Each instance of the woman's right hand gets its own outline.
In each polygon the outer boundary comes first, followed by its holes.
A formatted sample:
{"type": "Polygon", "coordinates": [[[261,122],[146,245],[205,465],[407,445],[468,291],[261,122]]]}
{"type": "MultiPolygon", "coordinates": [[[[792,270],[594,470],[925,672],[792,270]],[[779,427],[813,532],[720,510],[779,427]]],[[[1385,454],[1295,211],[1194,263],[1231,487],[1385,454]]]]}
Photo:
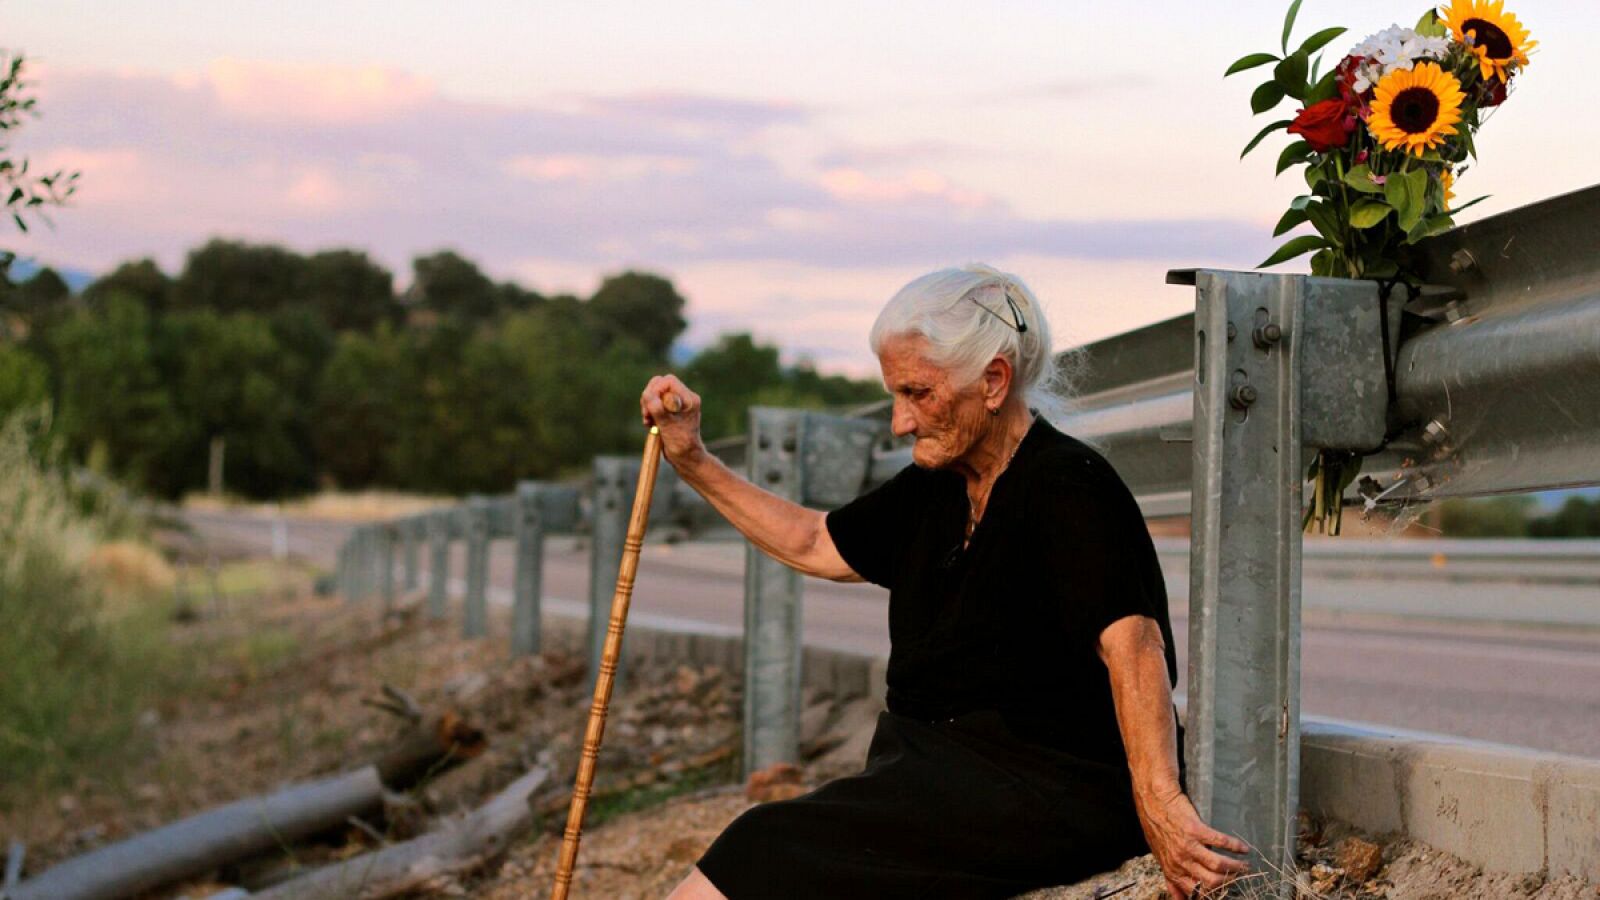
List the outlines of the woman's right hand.
{"type": "Polygon", "coordinates": [[[701,412],[701,399],[674,375],[657,375],[648,382],[640,398],[641,414],[645,426],[656,426],[660,430],[664,455],[675,465],[690,460],[706,451],[700,434],[701,412]]]}

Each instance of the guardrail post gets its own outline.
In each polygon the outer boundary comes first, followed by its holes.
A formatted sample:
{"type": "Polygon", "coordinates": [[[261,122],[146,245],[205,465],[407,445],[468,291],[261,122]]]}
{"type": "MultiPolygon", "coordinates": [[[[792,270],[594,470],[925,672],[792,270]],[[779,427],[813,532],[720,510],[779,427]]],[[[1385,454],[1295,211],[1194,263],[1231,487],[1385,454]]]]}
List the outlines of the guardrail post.
{"type": "Polygon", "coordinates": [[[364,600],[370,591],[371,573],[370,531],[368,526],[361,526],[355,532],[353,537],[354,549],[353,553],[354,563],[352,596],[358,602],[364,600]]]}
{"type": "Polygon", "coordinates": [[[594,459],[591,528],[588,647],[588,677],[591,685],[597,676],[610,615],[611,604],[623,553],[628,520],[639,474],[640,461],[636,458],[603,456],[594,459]]]}
{"type": "Polygon", "coordinates": [[[378,558],[380,567],[379,578],[383,609],[386,615],[393,611],[395,600],[395,567],[396,545],[396,526],[391,523],[385,523],[378,526],[378,558]]]}
{"type": "Polygon", "coordinates": [[[401,521],[398,526],[403,542],[403,589],[408,592],[416,590],[419,583],[419,542],[420,520],[414,516],[401,521]]]}
{"type": "Polygon", "coordinates": [[[346,536],[343,548],[343,579],[341,588],[347,602],[354,602],[357,598],[358,551],[359,529],[353,528],[346,536]]]}
{"type": "Polygon", "coordinates": [[[1237,835],[1253,846],[1253,863],[1290,871],[1293,867],[1299,757],[1300,517],[1303,475],[1300,422],[1301,280],[1293,276],[1202,272],[1196,287],[1191,593],[1187,750],[1188,789],[1201,815],[1219,830],[1237,835]],[[1281,337],[1272,343],[1251,339],[1257,327],[1274,324],[1281,337]]]}
{"type": "Polygon", "coordinates": [[[351,599],[350,586],[350,540],[348,535],[338,548],[336,561],[335,578],[338,593],[347,602],[351,599]]]}
{"type": "Polygon", "coordinates": [[[474,496],[468,500],[466,525],[467,547],[465,612],[462,636],[469,638],[484,637],[487,633],[487,591],[488,557],[490,541],[490,513],[487,498],[474,496]]]}
{"type": "Polygon", "coordinates": [[[442,620],[447,617],[451,521],[451,513],[447,511],[433,511],[426,515],[426,525],[430,552],[428,610],[428,617],[433,620],[442,620]]]}
{"type": "MultiPolygon", "coordinates": [[[[745,569],[745,686],[743,700],[744,742],[743,762],[745,775],[778,762],[798,761],[801,660],[801,583],[799,574],[747,543],[745,569]]],[[[761,488],[798,503],[803,497],[801,449],[806,413],[797,409],[751,408],[747,465],[748,478],[761,488]]]]}
{"type": "Polygon", "coordinates": [[[541,504],[544,486],[534,482],[521,482],[517,488],[513,530],[515,550],[514,592],[512,618],[511,651],[513,656],[538,654],[541,648],[541,618],[542,562],[544,531],[541,504]]]}

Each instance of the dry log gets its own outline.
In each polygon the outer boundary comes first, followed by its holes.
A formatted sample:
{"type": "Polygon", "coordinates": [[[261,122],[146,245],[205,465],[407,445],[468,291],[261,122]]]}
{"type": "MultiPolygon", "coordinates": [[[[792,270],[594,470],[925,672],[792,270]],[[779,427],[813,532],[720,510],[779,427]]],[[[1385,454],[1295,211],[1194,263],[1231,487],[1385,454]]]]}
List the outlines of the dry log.
{"type": "Polygon", "coordinates": [[[363,704],[399,717],[411,726],[394,745],[384,751],[374,762],[384,783],[392,789],[403,789],[422,779],[482,753],[488,745],[484,733],[450,710],[430,715],[407,693],[386,683],[381,689],[383,697],[363,700],[363,704]]]}
{"type": "Polygon", "coordinates": [[[471,870],[504,850],[512,838],[529,824],[531,814],[527,798],[548,779],[548,770],[537,767],[511,784],[483,806],[463,818],[433,833],[328,866],[253,896],[261,900],[314,900],[361,897],[367,900],[390,897],[415,889],[423,882],[447,874],[471,870]]]}
{"type": "Polygon", "coordinates": [[[374,761],[383,783],[392,789],[403,789],[423,778],[435,774],[460,762],[480,755],[488,745],[483,732],[448,710],[442,714],[423,716],[374,761]]]}
{"type": "Polygon", "coordinates": [[[383,787],[376,767],[369,766],[354,772],[292,787],[270,795],[243,800],[208,811],[63,862],[12,889],[11,900],[89,900],[127,896],[202,873],[345,823],[346,817],[381,807],[383,787]]]}
{"type": "Polygon", "coordinates": [[[7,892],[10,900],[93,898],[129,895],[227,865],[345,823],[348,817],[381,809],[383,787],[401,788],[465,759],[480,755],[488,744],[483,733],[450,711],[427,716],[402,692],[385,689],[397,708],[387,709],[414,723],[370,765],[346,775],[292,787],[265,797],[251,798],[211,810],[64,862],[7,892]]]}

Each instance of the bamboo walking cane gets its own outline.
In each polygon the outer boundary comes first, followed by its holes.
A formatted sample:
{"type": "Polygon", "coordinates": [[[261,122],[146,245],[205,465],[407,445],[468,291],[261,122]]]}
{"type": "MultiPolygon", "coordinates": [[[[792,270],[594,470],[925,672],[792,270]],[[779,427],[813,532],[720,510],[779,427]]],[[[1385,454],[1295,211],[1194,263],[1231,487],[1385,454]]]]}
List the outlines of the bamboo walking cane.
{"type": "MultiPolygon", "coordinates": [[[[618,666],[624,629],[661,456],[660,428],[652,426],[647,434],[636,493],[629,521],[599,670],[563,839],[551,900],[566,900],[570,889],[588,799],[591,792],[610,699],[618,666]]],[[[667,393],[664,400],[668,411],[676,413],[682,409],[682,402],[675,394],[667,393]]]]}

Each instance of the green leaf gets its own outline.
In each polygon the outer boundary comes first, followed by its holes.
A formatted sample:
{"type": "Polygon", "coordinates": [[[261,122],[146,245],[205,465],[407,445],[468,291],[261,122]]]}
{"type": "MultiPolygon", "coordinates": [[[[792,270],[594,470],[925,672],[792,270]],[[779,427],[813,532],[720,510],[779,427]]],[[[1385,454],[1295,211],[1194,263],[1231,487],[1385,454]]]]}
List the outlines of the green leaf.
{"type": "Polygon", "coordinates": [[[1398,272],[1398,265],[1392,260],[1384,260],[1364,266],[1362,276],[1366,278],[1377,279],[1384,279],[1394,277],[1398,272]]]}
{"type": "Polygon", "coordinates": [[[1291,240],[1280,247],[1256,268],[1266,268],[1311,251],[1328,247],[1328,243],[1324,238],[1314,235],[1304,235],[1291,240]]]}
{"type": "Polygon", "coordinates": [[[1373,177],[1369,167],[1364,164],[1353,167],[1347,171],[1344,177],[1345,184],[1363,193],[1380,194],[1384,193],[1384,186],[1373,181],[1373,177]]]}
{"type": "Polygon", "coordinates": [[[1280,57],[1267,53],[1252,53],[1241,58],[1229,66],[1224,77],[1269,63],[1277,61],[1280,57]]]}
{"type": "Polygon", "coordinates": [[[1309,205],[1306,210],[1310,222],[1325,239],[1333,246],[1343,246],[1344,222],[1334,205],[1328,202],[1317,202],[1309,205]]]}
{"type": "Polygon", "coordinates": [[[1272,132],[1286,127],[1291,124],[1291,120],[1281,120],[1272,123],[1264,128],[1249,141],[1240,155],[1241,159],[1254,149],[1266,136],[1272,132]]]}
{"type": "Polygon", "coordinates": [[[1299,9],[1301,5],[1302,0],[1293,0],[1288,10],[1283,27],[1282,38],[1282,51],[1287,54],[1287,44],[1299,9]]]}
{"type": "Polygon", "coordinates": [[[1446,26],[1439,20],[1436,9],[1430,8],[1420,17],[1414,28],[1415,33],[1423,36],[1438,37],[1445,37],[1448,33],[1446,26]]]}
{"type": "Polygon", "coordinates": [[[1326,73],[1312,85],[1303,100],[1307,106],[1336,97],[1338,93],[1337,69],[1326,73]]]}
{"type": "Polygon", "coordinates": [[[1308,188],[1314,191],[1323,181],[1327,180],[1327,175],[1322,165],[1311,165],[1306,168],[1304,174],[1308,188]]]}
{"type": "Polygon", "coordinates": [[[1377,200],[1358,200],[1350,210],[1349,219],[1350,225],[1357,229],[1367,229],[1382,222],[1393,209],[1385,202],[1377,200]]]}
{"type": "Polygon", "coordinates": [[[1407,173],[1393,173],[1388,176],[1384,187],[1384,197],[1398,214],[1399,224],[1402,230],[1409,232],[1414,228],[1425,212],[1425,199],[1427,184],[1427,172],[1421,168],[1407,173]]]}
{"type": "Polygon", "coordinates": [[[1417,225],[1408,231],[1405,241],[1408,245],[1440,233],[1454,227],[1454,223],[1449,215],[1438,215],[1421,220],[1417,225]]]}
{"type": "Polygon", "coordinates": [[[1277,237],[1298,226],[1308,221],[1308,216],[1304,210],[1291,208],[1283,214],[1272,233],[1272,237],[1277,237]]]}
{"type": "Polygon", "coordinates": [[[1316,252],[1310,260],[1312,274],[1316,276],[1332,276],[1336,258],[1332,250],[1324,249],[1316,252]]]}
{"type": "Polygon", "coordinates": [[[1286,95],[1297,100],[1305,98],[1308,87],[1306,83],[1308,67],[1308,57],[1300,52],[1290,55],[1277,64],[1274,69],[1274,79],[1286,95]]]}
{"type": "Polygon", "coordinates": [[[1310,155],[1310,146],[1306,141],[1298,140],[1283,148],[1277,162],[1275,174],[1280,174],[1290,166],[1307,161],[1310,155]]]}
{"type": "Polygon", "coordinates": [[[1296,210],[1304,211],[1311,202],[1315,199],[1313,195],[1301,195],[1296,197],[1291,201],[1290,208],[1296,210]]]}
{"type": "Polygon", "coordinates": [[[1259,86],[1253,93],[1250,101],[1253,114],[1259,114],[1275,107],[1284,98],[1284,92],[1281,86],[1275,81],[1268,81],[1259,86]]]}
{"type": "Polygon", "coordinates": [[[1325,46],[1335,38],[1347,31],[1345,27],[1330,27],[1314,34],[1303,42],[1297,52],[1308,56],[1325,46]]]}
{"type": "Polygon", "coordinates": [[[1448,211],[1450,215],[1455,215],[1487,199],[1493,195],[1483,195],[1472,200],[1464,204],[1459,205],[1448,211]]]}

